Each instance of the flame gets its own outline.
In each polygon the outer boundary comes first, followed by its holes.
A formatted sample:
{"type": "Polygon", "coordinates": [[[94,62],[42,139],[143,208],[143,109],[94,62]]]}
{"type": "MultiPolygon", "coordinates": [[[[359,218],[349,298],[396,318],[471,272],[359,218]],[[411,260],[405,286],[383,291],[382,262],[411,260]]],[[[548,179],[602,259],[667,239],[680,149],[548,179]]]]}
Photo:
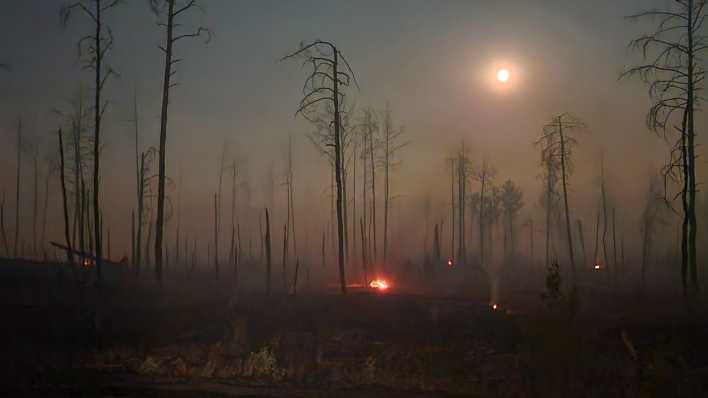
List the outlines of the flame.
{"type": "Polygon", "coordinates": [[[381,291],[384,291],[388,289],[389,285],[387,281],[383,279],[375,279],[370,282],[369,286],[372,288],[377,289],[381,291]]]}
{"type": "Polygon", "coordinates": [[[447,266],[449,267],[453,267],[454,265],[453,261],[452,259],[448,259],[447,262],[447,266]]]}
{"type": "Polygon", "coordinates": [[[92,260],[88,258],[84,258],[82,262],[82,266],[88,268],[93,266],[94,265],[92,260]]]}
{"type": "Polygon", "coordinates": [[[495,303],[491,305],[492,310],[496,311],[496,310],[500,309],[499,308],[498,304],[495,303]]]}

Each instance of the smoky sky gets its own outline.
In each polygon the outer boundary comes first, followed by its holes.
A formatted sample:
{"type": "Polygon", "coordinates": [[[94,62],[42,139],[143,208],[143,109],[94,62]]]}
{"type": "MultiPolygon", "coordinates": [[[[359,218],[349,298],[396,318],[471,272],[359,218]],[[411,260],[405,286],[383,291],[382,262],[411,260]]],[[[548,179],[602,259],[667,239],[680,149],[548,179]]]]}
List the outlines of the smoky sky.
{"type": "MultiPolygon", "coordinates": [[[[302,42],[320,38],[335,42],[350,61],[361,88],[349,91],[349,102],[359,108],[392,106],[395,124],[404,126],[409,144],[402,153],[392,179],[396,212],[414,212],[425,195],[433,197],[437,217],[444,217],[448,187],[445,160],[463,139],[476,166],[485,158],[496,167],[499,184],[510,177],[525,189],[526,214],[537,212],[540,186],[537,150],[532,146],[545,122],[556,113],[573,112],[589,126],[580,134],[570,195],[580,217],[592,217],[596,207],[599,158],[603,151],[608,166],[610,193],[616,202],[641,200],[649,169],[661,166],[665,156],[665,144],[645,128],[644,117],[649,103],[644,85],[636,81],[618,81],[620,73],[639,58],[627,49],[628,41],[651,26],[627,21],[624,16],[671,1],[610,0],[446,1],[401,0],[397,1],[273,1],[203,0],[204,10],[183,19],[184,30],[204,25],[213,31],[212,41],[183,41],[176,47],[176,56],[182,59],[176,77],[179,84],[171,93],[168,133],[168,174],[174,181],[181,177],[183,222],[198,233],[209,231],[210,200],[217,186],[219,157],[224,150],[228,161],[237,159],[252,192],[248,207],[262,208],[265,175],[274,174],[276,201],[281,201],[288,135],[293,137],[297,208],[305,215],[327,206],[328,167],[304,136],[313,128],[294,114],[306,72],[298,63],[278,61],[302,42]],[[497,65],[514,65],[513,86],[501,93],[488,78],[497,65]]],[[[9,201],[14,191],[15,128],[19,116],[25,121],[27,140],[39,147],[42,159],[56,157],[55,130],[63,124],[52,109],[68,109],[68,101],[80,85],[91,90],[91,73],[82,69],[75,42],[92,28],[86,19],[77,14],[64,29],[59,22],[59,0],[5,0],[0,18],[0,62],[10,64],[10,72],[0,72],[0,181],[9,201]]],[[[117,9],[107,18],[116,42],[107,62],[121,75],[107,84],[105,94],[110,103],[104,125],[103,195],[109,224],[113,225],[116,246],[125,251],[130,230],[129,217],[135,196],[132,112],[133,91],[137,92],[142,149],[158,141],[163,58],[158,48],[163,35],[145,1],[132,0],[117,9]]],[[[57,184],[53,182],[50,231],[57,236],[61,222],[57,184]]],[[[326,210],[309,219],[314,232],[324,222],[326,210]]],[[[638,210],[629,207],[623,217],[628,222],[636,218],[638,210]]],[[[29,178],[32,168],[27,154],[23,174],[29,178]]]]}

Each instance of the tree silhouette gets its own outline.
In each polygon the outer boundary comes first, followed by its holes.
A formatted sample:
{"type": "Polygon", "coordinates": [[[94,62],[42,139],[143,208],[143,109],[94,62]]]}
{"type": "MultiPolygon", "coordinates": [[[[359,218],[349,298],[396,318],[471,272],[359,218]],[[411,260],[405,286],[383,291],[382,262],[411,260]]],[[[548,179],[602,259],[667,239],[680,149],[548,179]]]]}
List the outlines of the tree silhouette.
{"type": "Polygon", "coordinates": [[[296,112],[313,123],[317,120],[312,117],[317,109],[317,105],[321,103],[329,103],[333,108],[333,119],[330,124],[334,127],[333,141],[334,161],[335,167],[337,228],[338,242],[338,260],[340,279],[340,286],[342,294],[346,294],[346,281],[344,265],[343,185],[343,175],[342,171],[343,157],[341,124],[342,118],[340,106],[345,96],[342,88],[350,87],[352,83],[358,86],[355,76],[346,59],[339,50],[332,42],[317,40],[306,45],[301,45],[300,49],[282,58],[282,60],[290,59],[300,56],[304,58],[304,64],[310,65],[312,69],[303,86],[303,96],[296,112]]]}
{"type": "Polygon", "coordinates": [[[552,121],[544,126],[541,138],[537,141],[537,145],[541,148],[543,158],[550,162],[554,158],[559,164],[559,169],[561,176],[561,185],[563,193],[563,198],[565,214],[566,230],[571,269],[574,273],[575,269],[575,263],[572,236],[570,218],[570,212],[568,200],[568,179],[572,171],[572,166],[571,157],[577,141],[570,133],[574,130],[584,128],[584,124],[576,117],[568,113],[563,113],[553,118],[552,121]]]}
{"type": "Polygon", "coordinates": [[[163,233],[165,217],[165,189],[167,129],[168,109],[170,89],[177,84],[172,82],[172,76],[176,73],[175,66],[182,60],[174,57],[173,49],[175,44],[184,39],[206,36],[206,43],[211,39],[211,32],[206,28],[201,26],[188,33],[178,33],[174,32],[182,25],[177,22],[178,18],[199,6],[196,0],[190,0],[182,5],[177,6],[177,0],[149,0],[150,7],[157,16],[165,14],[166,22],[159,22],[157,25],[165,29],[165,43],[158,48],[165,54],[160,125],[160,135],[159,150],[157,207],[155,239],[155,271],[158,282],[162,282],[163,233]]]}
{"type": "Polygon", "coordinates": [[[112,32],[108,26],[104,24],[104,18],[107,12],[118,6],[123,0],[81,0],[63,6],[60,10],[61,23],[65,26],[74,12],[79,12],[90,19],[94,25],[93,33],[84,36],[78,41],[79,55],[84,57],[85,68],[94,71],[94,123],[93,152],[93,181],[92,190],[95,248],[95,259],[98,281],[102,281],[102,245],[100,221],[100,168],[101,130],[102,120],[109,103],[101,98],[105,84],[110,77],[117,74],[110,66],[104,70],[105,65],[104,61],[114,42],[112,32]]]}
{"type": "Polygon", "coordinates": [[[646,119],[647,126],[662,136],[670,144],[669,159],[662,170],[666,187],[670,181],[681,183],[680,191],[670,200],[680,197],[683,214],[681,234],[681,265],[682,283],[684,294],[688,293],[688,274],[690,270],[691,287],[694,292],[698,289],[698,280],[696,250],[697,227],[696,222],[696,173],[695,110],[705,98],[700,94],[706,74],[698,61],[699,54],[708,48],[708,38],[700,32],[706,19],[706,0],[676,0],[667,8],[646,11],[627,17],[631,20],[651,19],[656,21],[656,29],[651,33],[641,35],[630,42],[630,48],[641,52],[644,63],[629,69],[622,74],[621,78],[636,77],[648,85],[651,104],[646,119]]]}

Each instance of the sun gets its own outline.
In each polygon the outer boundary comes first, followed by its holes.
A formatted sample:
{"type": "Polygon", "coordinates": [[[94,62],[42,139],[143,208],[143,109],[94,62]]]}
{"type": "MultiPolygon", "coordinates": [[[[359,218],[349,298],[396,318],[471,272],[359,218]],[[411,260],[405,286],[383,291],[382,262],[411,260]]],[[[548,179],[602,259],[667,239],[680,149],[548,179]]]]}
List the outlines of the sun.
{"type": "Polygon", "coordinates": [[[499,69],[497,72],[497,80],[502,83],[507,83],[510,77],[510,73],[508,69],[499,69]]]}

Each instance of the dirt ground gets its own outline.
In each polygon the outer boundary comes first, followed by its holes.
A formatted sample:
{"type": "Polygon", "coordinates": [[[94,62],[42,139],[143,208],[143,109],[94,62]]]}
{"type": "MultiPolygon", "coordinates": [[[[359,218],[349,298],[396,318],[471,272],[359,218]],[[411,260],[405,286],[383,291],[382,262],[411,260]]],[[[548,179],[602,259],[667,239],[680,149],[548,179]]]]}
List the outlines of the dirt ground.
{"type": "Polygon", "coordinates": [[[84,397],[425,397],[429,396],[518,397],[708,397],[708,318],[700,307],[687,311],[667,297],[641,298],[584,287],[570,300],[559,301],[556,309],[548,309],[537,291],[522,288],[506,293],[493,309],[488,296],[456,294],[447,295],[393,288],[383,293],[360,288],[343,297],[335,292],[304,291],[296,296],[275,293],[270,299],[255,291],[236,296],[229,281],[215,281],[213,275],[198,275],[166,281],[161,288],[147,276],[142,282],[120,270],[109,271],[100,296],[95,285],[59,265],[0,260],[0,303],[4,320],[0,337],[3,352],[0,377],[0,389],[15,396],[84,397]]]}

